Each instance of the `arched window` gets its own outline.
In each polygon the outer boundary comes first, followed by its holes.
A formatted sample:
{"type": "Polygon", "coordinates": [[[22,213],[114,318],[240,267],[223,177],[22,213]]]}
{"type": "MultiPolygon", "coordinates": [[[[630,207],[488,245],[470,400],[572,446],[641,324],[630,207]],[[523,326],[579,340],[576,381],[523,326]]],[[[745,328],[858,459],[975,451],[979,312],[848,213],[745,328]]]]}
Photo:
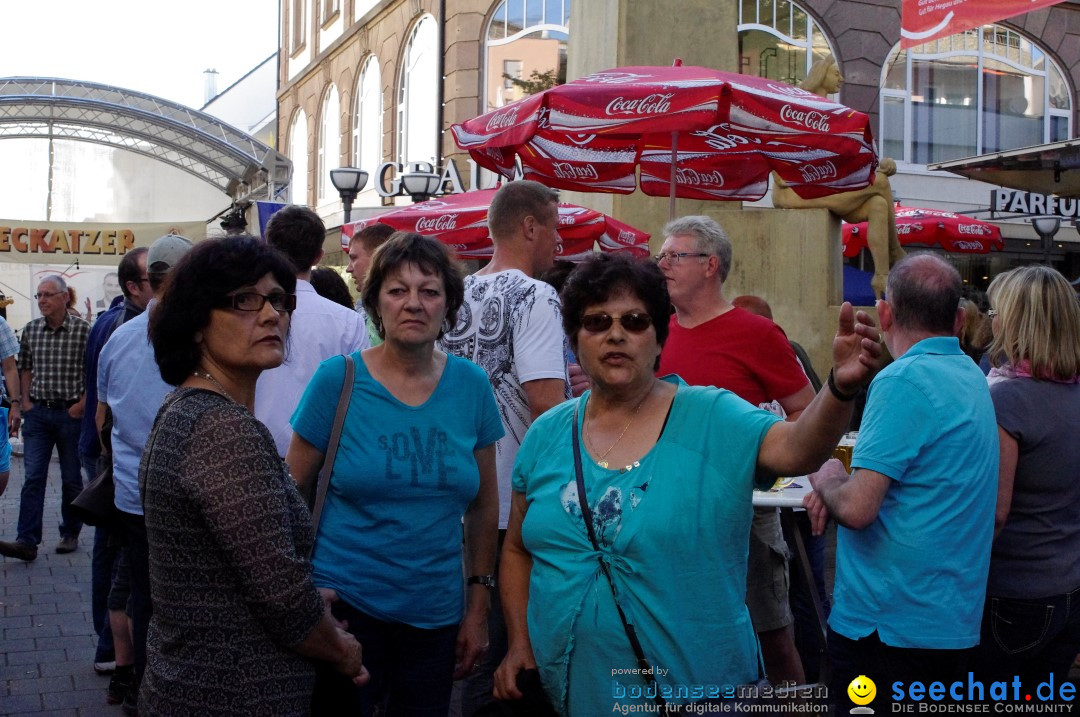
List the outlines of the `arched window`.
{"type": "Polygon", "coordinates": [[[828,41],[821,29],[809,14],[797,4],[788,0],[741,0],[739,7],[738,40],[739,72],[796,85],[806,77],[808,69],[814,62],[827,54],[834,54],[828,41]]]}
{"type": "MultiPolygon", "coordinates": [[[[365,62],[358,81],[355,94],[356,100],[353,115],[352,146],[352,166],[364,169],[369,172],[369,176],[373,178],[376,170],[382,159],[382,129],[383,103],[380,66],[376,57],[372,55],[365,62]]],[[[371,186],[373,181],[370,177],[366,186],[371,186]]]]}
{"type": "Polygon", "coordinates": [[[289,156],[293,163],[293,172],[291,182],[291,202],[299,204],[308,204],[308,132],[306,115],[303,110],[299,109],[294,116],[289,136],[289,156]]]}
{"type": "Polygon", "coordinates": [[[399,83],[397,145],[398,160],[404,164],[415,162],[428,162],[434,165],[437,160],[437,145],[439,137],[438,116],[438,34],[437,24],[432,16],[426,14],[414,27],[405,48],[399,83]]]}
{"type": "Polygon", "coordinates": [[[565,82],[570,6],[571,0],[505,0],[498,4],[490,17],[486,34],[484,71],[485,111],[505,105],[526,95],[565,82]]]}
{"type": "Polygon", "coordinates": [[[1000,25],[987,25],[905,50],[894,48],[882,70],[880,149],[884,155],[911,163],[925,164],[1068,139],[1071,135],[1071,92],[1063,72],[1040,47],[1016,31],[1000,25]]]}
{"type": "Polygon", "coordinates": [[[319,134],[318,149],[317,195],[320,204],[327,200],[336,198],[336,192],[330,195],[331,184],[329,174],[330,170],[339,167],[341,159],[340,144],[341,140],[340,123],[340,104],[338,92],[332,84],[324,96],[321,112],[321,125],[319,134]]]}

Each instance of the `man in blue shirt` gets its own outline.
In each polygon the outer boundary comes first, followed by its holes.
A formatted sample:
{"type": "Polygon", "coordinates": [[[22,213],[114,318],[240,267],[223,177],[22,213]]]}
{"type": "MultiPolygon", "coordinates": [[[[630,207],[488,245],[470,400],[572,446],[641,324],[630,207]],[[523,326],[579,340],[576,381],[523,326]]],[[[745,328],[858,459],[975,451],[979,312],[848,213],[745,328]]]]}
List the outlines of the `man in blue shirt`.
{"type": "MultiPolygon", "coordinates": [[[[80,462],[87,483],[92,482],[99,473],[98,462],[102,449],[96,425],[97,385],[98,357],[103,347],[116,328],[142,313],[152,295],[146,271],[146,247],[140,247],[126,253],[118,266],[117,272],[124,300],[100,315],[91,328],[85,353],[86,407],[80,428],[79,447],[80,462]]],[[[111,540],[110,526],[103,525],[96,527],[92,551],[92,617],[95,631],[99,637],[94,659],[94,670],[100,674],[109,674],[115,667],[115,658],[107,605],[114,565],[120,555],[116,539],[111,540]]]]}
{"type": "Polygon", "coordinates": [[[823,527],[824,507],[839,522],[836,575],[828,645],[834,673],[829,696],[845,710],[849,683],[862,674],[878,683],[875,709],[889,710],[884,703],[916,681],[949,683],[966,677],[971,649],[978,643],[994,522],[999,453],[994,409],[983,373],[961,350],[956,336],[964,317],[959,305],[962,283],[957,270],[932,254],[915,254],[896,264],[888,276],[887,299],[876,303],[885,344],[896,359],[873,380],[851,463],[854,471],[850,477],[834,459],[809,479],[815,490],[805,501],[817,528],[823,527]]]}

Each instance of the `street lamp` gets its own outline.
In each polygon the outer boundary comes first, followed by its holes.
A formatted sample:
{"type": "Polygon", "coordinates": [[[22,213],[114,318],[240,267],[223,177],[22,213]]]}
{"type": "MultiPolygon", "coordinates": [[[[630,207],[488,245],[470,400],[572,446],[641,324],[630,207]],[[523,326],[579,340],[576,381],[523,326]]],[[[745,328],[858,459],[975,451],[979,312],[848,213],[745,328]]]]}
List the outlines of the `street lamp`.
{"type": "Polygon", "coordinates": [[[1031,218],[1031,222],[1036,232],[1040,237],[1042,241],[1044,257],[1044,263],[1048,266],[1052,266],[1051,259],[1052,240],[1060,228],[1061,217],[1057,216],[1039,216],[1031,218]]]}
{"type": "Polygon", "coordinates": [[[331,182],[338,191],[343,203],[344,211],[343,224],[349,224],[351,217],[352,204],[360,190],[366,185],[369,176],[367,171],[351,167],[341,167],[330,171],[331,182]]]}
{"type": "Polygon", "coordinates": [[[437,193],[441,182],[441,176],[433,172],[418,170],[401,174],[401,185],[405,192],[410,195],[414,203],[425,201],[437,193]]]}

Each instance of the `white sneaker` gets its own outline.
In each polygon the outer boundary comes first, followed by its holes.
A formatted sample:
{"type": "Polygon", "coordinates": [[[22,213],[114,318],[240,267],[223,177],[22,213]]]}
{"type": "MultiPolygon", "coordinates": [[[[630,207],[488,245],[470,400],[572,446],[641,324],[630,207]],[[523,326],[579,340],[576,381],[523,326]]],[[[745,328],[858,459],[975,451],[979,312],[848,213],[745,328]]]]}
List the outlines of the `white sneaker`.
{"type": "Polygon", "coordinates": [[[111,661],[103,662],[94,662],[93,667],[94,671],[99,675],[110,675],[115,672],[116,666],[115,660],[111,661]]]}

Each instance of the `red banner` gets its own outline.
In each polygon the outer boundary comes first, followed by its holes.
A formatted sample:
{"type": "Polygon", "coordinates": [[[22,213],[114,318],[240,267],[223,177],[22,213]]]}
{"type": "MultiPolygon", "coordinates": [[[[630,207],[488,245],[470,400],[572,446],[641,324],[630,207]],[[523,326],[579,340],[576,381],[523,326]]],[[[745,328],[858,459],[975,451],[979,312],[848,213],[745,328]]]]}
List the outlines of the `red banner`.
{"type": "Polygon", "coordinates": [[[1061,0],[902,0],[901,48],[906,49],[938,38],[944,37],[1061,2],[1061,0]]]}

